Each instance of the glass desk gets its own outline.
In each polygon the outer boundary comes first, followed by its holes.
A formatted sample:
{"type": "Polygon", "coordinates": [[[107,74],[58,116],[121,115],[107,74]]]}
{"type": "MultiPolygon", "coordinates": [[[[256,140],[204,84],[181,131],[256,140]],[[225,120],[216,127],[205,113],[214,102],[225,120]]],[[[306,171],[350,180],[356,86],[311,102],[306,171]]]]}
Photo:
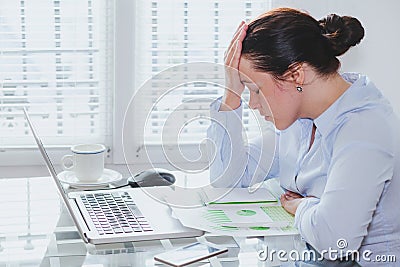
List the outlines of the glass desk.
{"type": "Polygon", "coordinates": [[[58,195],[55,185],[50,177],[13,179],[0,179],[0,266],[39,266],[43,267],[52,266],[86,266],[90,267],[113,266],[166,266],[152,260],[154,255],[169,249],[186,245],[202,239],[221,245],[229,249],[228,253],[189,266],[278,266],[287,264],[276,259],[273,262],[258,260],[259,252],[267,245],[269,250],[303,250],[305,245],[298,236],[265,237],[255,238],[234,238],[227,236],[215,236],[207,234],[199,238],[188,238],[119,243],[103,245],[97,245],[85,244],[81,239],[61,199],[58,195]]]}

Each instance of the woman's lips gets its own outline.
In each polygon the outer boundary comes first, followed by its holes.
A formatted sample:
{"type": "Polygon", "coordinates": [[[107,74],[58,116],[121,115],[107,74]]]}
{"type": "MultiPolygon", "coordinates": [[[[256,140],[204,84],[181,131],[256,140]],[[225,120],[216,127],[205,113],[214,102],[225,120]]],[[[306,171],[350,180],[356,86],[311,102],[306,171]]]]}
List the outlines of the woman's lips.
{"type": "Polygon", "coordinates": [[[272,121],[272,117],[270,116],[264,116],[265,120],[270,121],[272,121]]]}
{"type": "Polygon", "coordinates": [[[273,120],[273,116],[271,115],[267,115],[260,113],[260,115],[264,117],[264,119],[268,121],[272,121],[273,120]]]}

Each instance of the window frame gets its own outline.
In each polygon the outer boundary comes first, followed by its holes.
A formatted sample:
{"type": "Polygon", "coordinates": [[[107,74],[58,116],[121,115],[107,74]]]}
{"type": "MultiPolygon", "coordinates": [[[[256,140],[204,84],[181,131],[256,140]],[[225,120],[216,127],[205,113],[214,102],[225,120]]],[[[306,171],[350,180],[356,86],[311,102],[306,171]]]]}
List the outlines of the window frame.
{"type": "MultiPolygon", "coordinates": [[[[117,165],[136,165],[145,168],[150,168],[149,164],[159,167],[175,168],[169,164],[164,155],[158,155],[153,151],[158,151],[161,146],[157,144],[151,145],[145,147],[152,156],[150,164],[146,152],[141,145],[134,141],[134,138],[129,139],[127,143],[122,144],[123,134],[129,134],[128,130],[123,133],[123,123],[125,112],[134,93],[135,89],[135,41],[135,20],[133,14],[135,13],[137,1],[123,0],[118,0],[116,8],[116,18],[115,25],[116,29],[115,40],[115,71],[114,120],[112,158],[112,164],[117,165]],[[133,160],[126,159],[124,152],[124,147],[129,148],[133,148],[135,155],[133,160]]],[[[185,144],[180,148],[186,153],[196,153],[199,149],[199,144],[185,144]]],[[[198,162],[194,164],[182,161],[173,162],[180,165],[193,167],[205,165],[206,161],[198,162]]],[[[205,145],[202,145],[202,152],[205,148],[205,145]]]]}
{"type": "Polygon", "coordinates": [[[112,160],[112,164],[124,164],[125,160],[123,152],[122,135],[123,123],[125,111],[134,92],[134,80],[135,66],[134,62],[135,40],[135,26],[133,13],[135,12],[136,1],[126,0],[117,0],[115,8],[115,36],[114,73],[114,101],[113,114],[112,149],[113,153],[112,160]]]}

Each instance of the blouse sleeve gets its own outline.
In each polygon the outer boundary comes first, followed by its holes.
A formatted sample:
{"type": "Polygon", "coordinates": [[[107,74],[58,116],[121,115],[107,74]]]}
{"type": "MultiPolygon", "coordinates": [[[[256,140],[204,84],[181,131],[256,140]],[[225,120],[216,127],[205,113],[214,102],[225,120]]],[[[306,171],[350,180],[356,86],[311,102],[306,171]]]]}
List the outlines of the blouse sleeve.
{"type": "Polygon", "coordinates": [[[245,142],[243,137],[242,114],[242,105],[235,110],[229,111],[219,111],[221,103],[221,97],[212,103],[210,107],[211,124],[207,131],[209,160],[210,160],[210,179],[213,186],[220,187],[246,187],[262,181],[269,177],[277,176],[278,168],[278,158],[274,154],[276,138],[275,132],[271,130],[263,134],[263,135],[248,142],[245,142]]]}
{"type": "Polygon", "coordinates": [[[369,226],[386,183],[393,177],[394,155],[390,147],[392,138],[377,127],[368,131],[358,125],[354,127],[346,127],[336,140],[326,186],[321,198],[308,198],[299,205],[295,215],[295,225],[304,239],[320,252],[329,248],[338,249],[337,242],[341,239],[345,239],[347,243],[346,250],[358,250],[363,239],[367,234],[369,226]],[[363,129],[362,133],[356,136],[358,131],[354,129],[363,129]]]}

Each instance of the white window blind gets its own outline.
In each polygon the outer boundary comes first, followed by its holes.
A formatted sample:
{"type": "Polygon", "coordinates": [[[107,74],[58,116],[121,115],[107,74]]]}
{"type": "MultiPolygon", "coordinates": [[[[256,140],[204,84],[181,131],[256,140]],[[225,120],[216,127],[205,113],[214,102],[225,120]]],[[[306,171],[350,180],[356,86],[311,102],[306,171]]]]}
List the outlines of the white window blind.
{"type": "MultiPolygon", "coordinates": [[[[148,91],[133,105],[140,106],[134,110],[136,124],[145,127],[136,127],[135,138],[136,146],[138,150],[145,145],[168,145],[168,140],[165,135],[175,131],[179,144],[199,144],[206,136],[206,130],[210,123],[209,116],[209,105],[212,100],[224,94],[224,78],[223,67],[224,53],[235,31],[241,20],[249,21],[270,8],[270,1],[266,0],[204,0],[200,1],[178,0],[149,1],[139,0],[136,7],[136,46],[135,89],[148,91]],[[203,62],[203,67],[190,67],[195,62],[203,62]],[[181,65],[171,69],[167,69],[178,64],[186,64],[190,66],[181,65]]],[[[250,136],[257,131],[258,126],[253,113],[246,106],[243,116],[244,125],[250,136]]],[[[176,143],[177,139],[173,136],[171,144],[176,143]]]]}
{"type": "Polygon", "coordinates": [[[0,0],[0,79],[1,87],[0,98],[0,148],[24,147],[32,143],[31,134],[22,113],[22,105],[27,108],[46,145],[61,146],[84,142],[93,142],[108,143],[112,129],[111,114],[113,90],[113,0],[20,0],[16,1],[0,0]]]}

